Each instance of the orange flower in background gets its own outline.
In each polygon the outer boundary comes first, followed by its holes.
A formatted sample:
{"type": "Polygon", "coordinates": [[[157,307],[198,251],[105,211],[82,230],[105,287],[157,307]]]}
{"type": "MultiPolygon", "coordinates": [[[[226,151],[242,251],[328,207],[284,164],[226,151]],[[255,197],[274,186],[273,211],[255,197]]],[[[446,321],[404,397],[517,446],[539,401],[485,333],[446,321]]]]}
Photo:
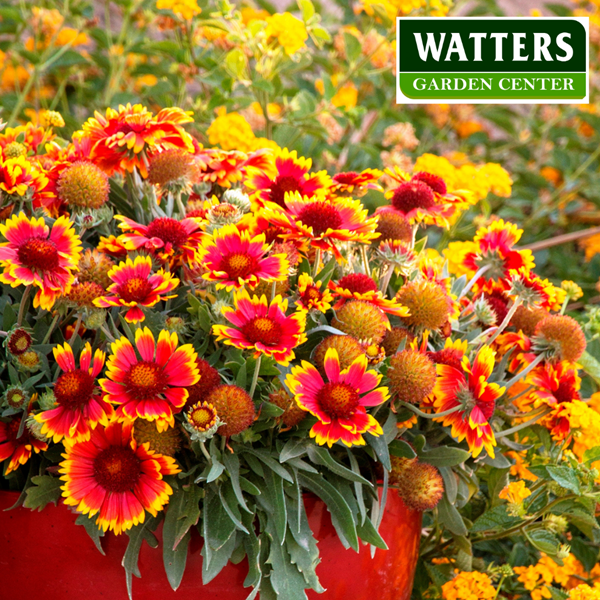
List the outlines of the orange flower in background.
{"type": "Polygon", "coordinates": [[[504,499],[513,504],[520,504],[531,495],[531,491],[526,486],[524,481],[520,481],[516,482],[511,482],[500,491],[499,496],[500,499],[504,499]]]}
{"type": "Polygon", "coordinates": [[[368,361],[365,355],[358,356],[347,369],[341,370],[338,353],[335,348],[329,348],[326,353],[324,363],[324,371],[327,377],[326,382],[317,369],[310,363],[303,361],[300,366],[295,366],[286,379],[286,384],[294,396],[300,408],[308,411],[318,419],[311,429],[310,434],[318,444],[331,446],[341,440],[347,447],[366,444],[362,434],[367,433],[377,436],[384,432],[377,420],[366,412],[366,407],[377,406],[389,399],[388,388],[379,386],[382,376],[374,371],[367,371],[368,361]]]}
{"type": "Polygon", "coordinates": [[[155,517],[168,502],[173,490],[164,480],[164,476],[180,472],[173,458],[158,454],[150,450],[148,443],[138,445],[132,435],[132,422],[113,422],[105,428],[100,426],[94,430],[89,440],[66,445],[65,459],[60,464],[61,479],[65,482],[61,489],[65,504],[74,507],[80,513],[92,518],[97,515],[95,522],[102,531],[113,530],[117,535],[144,521],[146,511],[155,517]]]}
{"type": "Polygon", "coordinates": [[[433,393],[436,412],[441,412],[460,407],[456,412],[440,418],[444,426],[452,426],[451,435],[460,442],[465,438],[474,457],[477,457],[484,448],[491,457],[495,457],[494,450],[496,442],[489,420],[494,413],[496,400],[501,397],[505,389],[497,384],[487,382],[493,371],[495,352],[485,345],[477,354],[472,364],[465,355],[461,369],[445,364],[437,364],[438,377],[433,393]]]}
{"type": "Polygon", "coordinates": [[[496,590],[493,586],[491,580],[487,574],[476,571],[470,571],[466,572],[455,569],[455,577],[442,585],[442,594],[443,600],[492,600],[496,598],[496,590]]]}
{"type": "Polygon", "coordinates": [[[234,183],[241,181],[246,174],[248,167],[254,167],[260,170],[266,168],[269,163],[269,151],[264,149],[258,150],[249,154],[235,150],[228,151],[217,149],[202,149],[195,155],[198,181],[205,182],[228,188],[234,183]]]}
{"type": "Polygon", "coordinates": [[[87,137],[92,145],[91,157],[97,165],[111,175],[116,172],[122,173],[133,172],[136,167],[143,177],[147,177],[148,158],[150,154],[172,148],[184,149],[193,153],[195,148],[191,137],[181,126],[192,121],[190,114],[178,108],[164,108],[155,115],[140,104],[128,105],[120,105],[118,111],[108,107],[105,116],[98,112],[83,124],[83,132],[79,135],[87,137]]]}
{"type": "Polygon", "coordinates": [[[179,280],[170,273],[166,273],[161,269],[156,273],[152,273],[152,259],[148,256],[137,256],[133,262],[129,257],[125,262],[121,262],[109,271],[108,276],[113,283],[108,287],[108,294],[94,300],[94,305],[103,308],[109,308],[113,306],[129,308],[124,317],[127,322],[136,323],[143,321],[145,317],[144,313],[140,307],[152,307],[160,301],[175,297],[177,295],[167,295],[177,287],[179,280]]]}
{"type": "Polygon", "coordinates": [[[234,294],[235,309],[228,306],[222,309],[223,316],[234,326],[222,325],[213,325],[213,333],[217,336],[217,340],[239,348],[253,350],[255,357],[262,355],[272,356],[279,364],[286,366],[295,356],[294,349],[306,340],[305,334],[306,314],[302,311],[286,316],[288,302],[278,295],[269,303],[264,295],[260,299],[256,296],[250,297],[247,291],[243,289],[234,294]]]}
{"type": "Polygon", "coordinates": [[[118,405],[117,414],[120,420],[141,418],[156,422],[159,433],[174,425],[174,414],[178,413],[185,406],[188,395],[187,387],[194,385],[199,379],[199,371],[196,365],[197,355],[190,343],[178,347],[178,335],[164,330],[160,332],[157,344],[151,331],[147,327],[136,330],[135,339],[137,354],[132,344],[126,337],[122,337],[111,344],[111,352],[107,364],[106,379],[102,379],[98,382],[107,395],[107,400],[118,405]]]}
{"type": "Polygon", "coordinates": [[[298,278],[297,288],[298,294],[297,305],[302,309],[309,311],[314,309],[324,313],[331,308],[333,297],[328,288],[321,289],[323,282],[319,281],[315,282],[311,276],[306,273],[301,273],[298,278]]]}
{"type": "Polygon", "coordinates": [[[56,443],[64,439],[75,441],[83,441],[89,439],[90,433],[99,423],[106,427],[115,410],[101,395],[95,381],[104,366],[105,353],[97,349],[92,360],[91,345],[87,342],[80,355],[79,368],[77,368],[72,348],[66,342],[63,347],[59,345],[53,349],[55,360],[63,372],[55,382],[53,391],[58,407],[36,414],[34,420],[43,424],[41,433],[56,443]]]}
{"type": "Polygon", "coordinates": [[[332,184],[328,175],[323,171],[313,174],[308,174],[312,164],[312,160],[298,156],[296,151],[285,149],[274,151],[269,157],[269,163],[260,169],[254,168],[248,169],[248,177],[245,182],[246,186],[255,191],[255,198],[263,203],[272,202],[281,207],[286,207],[286,193],[297,193],[301,196],[314,197],[312,196],[324,197],[328,192],[332,184]]]}
{"type": "Polygon", "coordinates": [[[218,290],[224,288],[229,291],[247,285],[254,287],[262,281],[283,281],[288,275],[289,263],[284,254],[267,255],[269,247],[265,242],[264,233],[252,237],[248,231],[240,232],[236,225],[226,225],[216,230],[211,238],[206,241],[197,251],[196,260],[207,271],[203,276],[206,280],[215,282],[218,290]]]}
{"type": "Polygon", "coordinates": [[[48,444],[37,439],[30,432],[26,425],[19,437],[19,433],[21,422],[21,417],[20,415],[9,420],[8,422],[0,421],[0,461],[11,460],[6,467],[5,475],[7,475],[28,461],[34,451],[37,455],[38,452],[47,450],[48,444]]]}
{"type": "Polygon", "coordinates": [[[0,275],[0,281],[15,287],[22,285],[32,285],[38,289],[34,302],[34,307],[49,310],[60,295],[68,293],[74,280],[73,272],[77,270],[81,247],[81,241],[74,231],[73,226],[67,217],[59,217],[50,229],[41,217],[28,219],[23,212],[10,218],[4,223],[0,223],[0,234],[8,240],[0,245],[0,266],[5,270],[0,275]]]}
{"type": "Polygon", "coordinates": [[[268,207],[262,210],[259,218],[272,226],[281,227],[285,232],[280,237],[294,242],[298,242],[306,253],[310,247],[332,252],[339,261],[343,258],[336,246],[336,242],[349,242],[367,243],[379,236],[376,232],[377,218],[368,218],[368,212],[359,201],[346,198],[339,198],[333,201],[302,197],[299,192],[286,195],[286,209],[282,210],[277,207],[268,207]]]}
{"type": "Polygon", "coordinates": [[[156,3],[156,9],[164,9],[171,10],[176,15],[187,21],[191,21],[193,17],[198,15],[202,12],[196,1],[198,0],[158,0],[156,3]]]}
{"type": "Polygon", "coordinates": [[[330,191],[335,195],[348,195],[361,196],[369,189],[374,189],[381,190],[381,186],[377,182],[383,173],[376,169],[366,169],[359,173],[355,172],[344,172],[334,175],[332,179],[333,183],[330,191]]]}
{"type": "Polygon", "coordinates": [[[155,219],[148,225],[141,224],[121,215],[116,215],[115,219],[122,222],[118,226],[125,232],[116,240],[128,251],[134,251],[145,250],[163,262],[169,261],[173,267],[178,265],[182,260],[188,264],[193,263],[195,252],[199,247],[205,235],[200,229],[200,221],[191,217],[180,220],[167,217],[160,217],[155,219]]]}

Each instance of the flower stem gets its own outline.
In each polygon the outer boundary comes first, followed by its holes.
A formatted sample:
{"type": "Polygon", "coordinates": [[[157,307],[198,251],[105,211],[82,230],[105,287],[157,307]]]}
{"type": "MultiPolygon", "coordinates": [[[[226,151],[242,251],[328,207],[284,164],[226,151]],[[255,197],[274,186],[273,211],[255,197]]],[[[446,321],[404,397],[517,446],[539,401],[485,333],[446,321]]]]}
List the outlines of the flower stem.
{"type": "Polygon", "coordinates": [[[41,343],[46,344],[49,340],[52,333],[58,321],[60,314],[57,312],[53,319],[47,332],[44,338],[41,343]]]}
{"type": "Polygon", "coordinates": [[[388,286],[395,269],[393,265],[389,263],[385,263],[387,269],[380,282],[380,290],[382,294],[386,295],[388,286]]]}
{"type": "Polygon", "coordinates": [[[366,275],[371,276],[371,274],[367,253],[367,248],[365,244],[361,244],[360,247],[360,251],[363,264],[363,267],[365,271],[366,275]]]}
{"type": "Polygon", "coordinates": [[[315,255],[315,261],[313,267],[313,280],[317,275],[319,271],[319,268],[321,260],[321,249],[317,247],[315,255]]]}
{"type": "Polygon", "coordinates": [[[490,263],[480,268],[474,275],[462,291],[459,298],[466,296],[473,286],[485,272],[487,272],[491,267],[490,263]]]}
{"type": "Polygon", "coordinates": [[[527,367],[518,373],[510,380],[506,384],[506,390],[510,389],[511,387],[543,361],[545,357],[541,354],[536,357],[527,367]]]}
{"type": "Polygon", "coordinates": [[[69,339],[69,341],[73,340],[74,341],[79,331],[81,324],[82,320],[82,316],[80,313],[77,318],[73,332],[69,339]]]}
{"type": "Polygon", "coordinates": [[[205,443],[201,441],[199,444],[201,451],[208,461],[209,465],[212,465],[213,461],[205,446],[205,443]]]}
{"type": "Polygon", "coordinates": [[[254,394],[257,384],[261,364],[262,354],[260,354],[256,360],[254,373],[253,376],[251,387],[249,394],[252,399],[254,395],[254,394]]]}
{"type": "Polygon", "coordinates": [[[539,413],[534,417],[516,426],[511,428],[495,434],[496,439],[503,437],[506,437],[510,435],[528,427],[534,424],[542,418],[548,415],[552,410],[551,408],[547,408],[539,413]]]}
{"type": "Polygon", "coordinates": [[[102,325],[100,328],[110,342],[114,342],[115,340],[115,338],[110,332],[105,325],[102,325]]]}
{"type": "Polygon", "coordinates": [[[429,419],[434,419],[447,416],[454,413],[464,409],[463,405],[458,405],[449,410],[438,413],[427,413],[423,412],[412,405],[408,403],[402,402],[398,402],[402,407],[407,408],[419,416],[429,419]]]}
{"type": "Polygon", "coordinates": [[[32,285],[28,285],[25,289],[22,296],[19,308],[17,320],[17,326],[20,326],[22,323],[25,311],[25,307],[30,294],[31,293],[32,285]]]}
{"type": "Polygon", "coordinates": [[[513,303],[508,311],[506,316],[500,325],[489,340],[486,341],[489,346],[509,324],[517,309],[522,303],[521,299],[517,298],[513,303]]]}

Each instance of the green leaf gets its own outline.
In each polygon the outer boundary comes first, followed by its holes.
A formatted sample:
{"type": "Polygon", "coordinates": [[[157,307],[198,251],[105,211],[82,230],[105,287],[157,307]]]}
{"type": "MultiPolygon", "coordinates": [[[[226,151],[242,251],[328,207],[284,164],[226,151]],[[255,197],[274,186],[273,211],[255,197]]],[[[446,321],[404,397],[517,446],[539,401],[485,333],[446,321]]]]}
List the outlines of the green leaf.
{"type": "Polygon", "coordinates": [[[315,14],[315,10],[314,6],[310,0],[298,0],[298,4],[302,12],[302,16],[305,23],[315,14]]]}
{"type": "Polygon", "coordinates": [[[56,504],[61,494],[61,488],[62,482],[59,478],[47,475],[35,476],[30,479],[33,485],[26,490],[27,497],[24,502],[24,507],[41,511],[47,504],[52,503],[56,504]]]}
{"type": "Polygon", "coordinates": [[[241,487],[239,471],[239,459],[237,455],[238,454],[226,452],[222,457],[225,467],[230,477],[231,484],[239,504],[245,512],[251,512],[246,504],[241,487]]]}
{"type": "Polygon", "coordinates": [[[417,453],[420,460],[437,467],[448,467],[455,466],[464,462],[470,457],[470,452],[456,447],[443,446],[427,450],[422,450],[417,453]]]}
{"type": "Polygon", "coordinates": [[[329,451],[324,447],[310,445],[307,449],[308,456],[313,463],[325,466],[334,473],[345,479],[365,485],[373,489],[373,484],[360,475],[342,465],[333,459],[329,451]]]}
{"type": "Polygon", "coordinates": [[[439,470],[444,482],[444,488],[449,501],[453,505],[456,501],[458,490],[458,484],[456,475],[453,470],[449,467],[440,467],[439,470]]]}
{"type": "Polygon", "coordinates": [[[591,572],[598,560],[598,548],[593,546],[576,536],[573,536],[570,542],[571,550],[575,556],[582,564],[586,572],[591,572]]]}
{"type": "Polygon", "coordinates": [[[552,556],[557,554],[559,547],[559,541],[556,536],[548,531],[541,529],[530,531],[526,529],[524,531],[525,535],[531,544],[540,551],[552,556]]]}
{"type": "Polygon", "coordinates": [[[380,462],[386,470],[391,471],[391,462],[389,452],[388,445],[384,436],[374,436],[369,433],[365,433],[364,436],[368,444],[372,447],[380,462]]]}
{"type": "Polygon", "coordinates": [[[388,447],[390,455],[410,459],[415,458],[416,454],[412,447],[408,443],[403,440],[396,439],[391,442],[388,447]]]}
{"type": "Polygon", "coordinates": [[[491,468],[487,483],[488,485],[488,493],[490,500],[492,506],[498,505],[501,501],[499,497],[500,491],[508,484],[510,468],[503,469],[491,468]]]}
{"type": "Polygon", "coordinates": [[[249,533],[245,526],[241,523],[241,514],[239,510],[237,500],[233,491],[233,487],[229,484],[224,484],[219,487],[219,494],[224,508],[231,520],[233,521],[237,528],[247,534],[249,533]]]}
{"type": "Polygon", "coordinates": [[[269,514],[272,521],[276,529],[277,535],[282,544],[285,539],[287,515],[286,501],[283,486],[283,479],[271,471],[267,470],[264,478],[265,486],[263,489],[263,493],[257,500],[269,514]]]}
{"type": "Polygon", "coordinates": [[[581,368],[600,386],[600,362],[595,358],[587,352],[584,352],[582,356],[577,361],[581,368]]]}
{"type": "MultiPolygon", "coordinates": [[[[186,518],[187,504],[187,495],[193,495],[195,496],[193,492],[187,493],[181,489],[175,489],[167,507],[163,527],[163,562],[166,574],[171,587],[175,592],[180,585],[185,569],[190,536],[189,525],[181,537],[178,527],[181,520],[186,518]]],[[[196,485],[192,487],[199,489],[196,485]]]]}
{"type": "Polygon", "coordinates": [[[378,532],[371,520],[368,517],[363,524],[357,524],[357,533],[360,538],[371,545],[384,550],[388,550],[388,547],[385,541],[378,532]]]}
{"type": "Polygon", "coordinates": [[[569,467],[559,466],[548,466],[546,469],[551,478],[563,487],[570,490],[576,494],[580,494],[580,488],[578,479],[575,471],[569,467]]]}
{"type": "Polygon", "coordinates": [[[100,538],[104,536],[104,531],[98,528],[98,526],[95,522],[94,518],[90,518],[86,515],[81,514],[77,518],[74,524],[78,525],[83,526],[96,547],[101,554],[105,556],[105,553],[102,547],[100,538]]]}
{"type": "Polygon", "coordinates": [[[466,536],[468,533],[467,529],[461,516],[456,507],[449,502],[445,493],[438,505],[438,514],[440,520],[450,532],[460,536],[466,536]]]}
{"type": "Polygon", "coordinates": [[[281,463],[283,463],[291,459],[299,457],[306,453],[307,445],[306,440],[299,438],[293,438],[288,440],[281,450],[279,459],[281,463]]]}
{"type": "Polygon", "coordinates": [[[243,541],[248,563],[248,573],[244,582],[244,587],[256,587],[260,585],[262,575],[260,565],[261,541],[256,534],[254,524],[255,515],[246,513],[242,515],[242,519],[245,526],[249,531],[249,535],[243,537],[243,541]]]}
{"type": "Polygon", "coordinates": [[[235,524],[231,519],[223,506],[219,495],[215,489],[216,485],[208,485],[205,489],[205,497],[203,505],[203,536],[207,550],[205,560],[209,564],[212,558],[212,551],[216,552],[226,544],[235,532],[236,528],[235,524]]]}
{"type": "Polygon", "coordinates": [[[262,462],[269,468],[289,483],[293,483],[293,480],[290,474],[280,463],[275,460],[267,450],[258,450],[248,446],[236,445],[240,452],[254,456],[262,462]]]}
{"type": "Polygon", "coordinates": [[[231,556],[236,547],[237,543],[236,535],[232,535],[221,548],[216,551],[210,551],[211,556],[210,561],[207,558],[208,548],[206,544],[203,547],[201,553],[203,557],[202,570],[202,581],[204,586],[214,579],[228,563],[231,556]]]}
{"type": "Polygon", "coordinates": [[[317,26],[312,28],[312,34],[317,38],[327,42],[331,41],[331,37],[328,31],[322,27],[321,26],[317,26]]]}
{"type": "Polygon", "coordinates": [[[331,278],[337,266],[337,261],[334,257],[329,260],[324,266],[322,270],[319,272],[315,278],[315,282],[322,281],[323,283],[324,288],[331,278]]]}
{"type": "Polygon", "coordinates": [[[239,48],[234,48],[225,56],[225,65],[227,69],[236,79],[240,80],[247,79],[246,72],[246,58],[243,51],[239,48]]]}
{"type": "Polygon", "coordinates": [[[138,563],[139,553],[144,540],[153,548],[158,547],[158,542],[152,532],[156,527],[160,521],[160,517],[146,516],[146,520],[138,525],[131,528],[127,533],[129,540],[127,548],[122,560],[122,564],[126,573],[126,581],[129,599],[132,600],[132,576],[141,577],[139,570],[138,563]]]}
{"type": "Polygon", "coordinates": [[[506,508],[506,503],[495,507],[481,515],[474,523],[470,529],[471,533],[486,531],[501,528],[510,528],[522,519],[508,515],[506,508]]]}
{"type": "Polygon", "coordinates": [[[301,485],[321,498],[325,503],[331,515],[332,522],[342,542],[351,547],[358,552],[358,538],[356,530],[356,525],[351,510],[341,494],[327,481],[320,475],[301,472],[298,475],[298,479],[301,485]]]}
{"type": "Polygon", "coordinates": [[[236,385],[240,388],[245,389],[247,381],[247,364],[248,363],[244,362],[238,371],[236,378],[236,385]]]}
{"type": "Polygon", "coordinates": [[[600,446],[596,446],[589,449],[584,452],[583,459],[584,464],[588,466],[592,463],[600,460],[600,446]]]}

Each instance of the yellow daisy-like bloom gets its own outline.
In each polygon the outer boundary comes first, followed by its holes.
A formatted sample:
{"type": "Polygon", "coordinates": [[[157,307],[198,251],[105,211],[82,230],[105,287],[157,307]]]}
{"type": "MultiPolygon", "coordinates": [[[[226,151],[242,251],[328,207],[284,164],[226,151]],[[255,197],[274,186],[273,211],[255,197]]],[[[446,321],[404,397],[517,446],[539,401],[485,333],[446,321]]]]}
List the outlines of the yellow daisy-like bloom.
{"type": "Polygon", "coordinates": [[[488,575],[477,571],[468,572],[455,570],[456,576],[450,581],[445,583],[442,587],[442,596],[444,600],[492,600],[496,595],[496,591],[488,575]]]}
{"type": "Polygon", "coordinates": [[[586,584],[582,584],[571,590],[568,596],[569,600],[600,600],[600,584],[596,584],[593,588],[586,584]]]}
{"type": "Polygon", "coordinates": [[[519,481],[515,482],[512,482],[503,488],[499,494],[499,498],[504,499],[513,504],[519,504],[531,495],[531,491],[526,487],[524,481],[519,481]]]}
{"type": "Polygon", "coordinates": [[[187,21],[191,21],[193,17],[201,13],[201,9],[198,5],[196,0],[158,0],[156,4],[156,9],[164,9],[171,10],[176,15],[187,21]]]}
{"type": "Polygon", "coordinates": [[[207,133],[210,144],[214,146],[218,146],[224,150],[236,150],[242,152],[248,153],[254,150],[256,137],[248,121],[239,112],[233,112],[227,113],[225,107],[217,108],[217,117],[208,128],[207,133]]]}
{"type": "Polygon", "coordinates": [[[576,283],[570,280],[565,280],[561,282],[561,288],[566,294],[570,299],[575,301],[579,299],[583,296],[583,292],[580,286],[576,283]]]}
{"type": "Polygon", "coordinates": [[[272,15],[267,18],[267,27],[265,31],[267,38],[276,38],[279,43],[288,55],[292,55],[304,47],[305,43],[308,38],[308,34],[304,23],[290,13],[285,11],[285,13],[272,15]]]}

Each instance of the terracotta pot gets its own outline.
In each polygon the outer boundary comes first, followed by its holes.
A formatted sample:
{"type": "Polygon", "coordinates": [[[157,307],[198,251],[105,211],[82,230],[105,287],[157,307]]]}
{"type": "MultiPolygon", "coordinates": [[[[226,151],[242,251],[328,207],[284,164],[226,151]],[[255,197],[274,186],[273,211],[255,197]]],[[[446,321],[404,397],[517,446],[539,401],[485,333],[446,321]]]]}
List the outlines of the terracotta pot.
{"type": "MultiPolygon", "coordinates": [[[[45,600],[127,600],[125,577],[121,562],[129,538],[125,535],[106,534],[102,542],[106,557],[100,554],[83,528],[74,524],[76,517],[65,505],[49,506],[40,513],[21,508],[5,512],[17,500],[17,493],[0,492],[0,574],[2,597],[18,600],[41,598],[45,600]]],[[[419,545],[421,514],[407,509],[395,492],[391,489],[380,532],[389,547],[388,551],[377,550],[372,560],[369,546],[362,545],[359,553],[344,549],[339,542],[325,505],[315,497],[307,496],[305,502],[309,523],[319,543],[321,558],[317,573],[327,591],[321,595],[308,591],[309,600],[406,600],[410,598],[419,545]]],[[[141,579],[133,578],[133,599],[148,600],[244,600],[251,590],[242,586],[247,572],[246,560],[238,565],[228,564],[214,580],[204,587],[201,581],[201,538],[196,534],[191,541],[186,571],[177,593],[170,588],[164,571],[161,548],[153,549],[143,543],[139,559],[141,579]]],[[[155,534],[160,538],[161,526],[155,534]]]]}

